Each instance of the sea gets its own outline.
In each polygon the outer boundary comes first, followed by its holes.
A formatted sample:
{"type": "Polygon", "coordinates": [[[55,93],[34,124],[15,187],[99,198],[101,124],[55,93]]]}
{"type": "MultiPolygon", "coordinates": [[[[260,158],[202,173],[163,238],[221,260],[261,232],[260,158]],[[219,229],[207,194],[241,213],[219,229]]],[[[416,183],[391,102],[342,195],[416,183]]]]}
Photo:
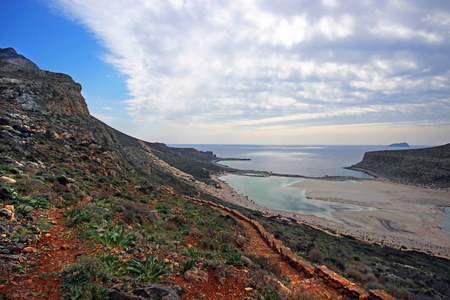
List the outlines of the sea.
{"type": "MultiPolygon", "coordinates": [[[[384,150],[398,150],[424,148],[430,146],[412,146],[408,148],[390,147],[383,145],[244,145],[190,144],[176,144],[168,146],[194,148],[201,151],[211,151],[219,157],[224,158],[238,158],[250,160],[228,161],[223,161],[219,163],[241,170],[251,170],[271,172],[281,174],[317,177],[332,176],[349,176],[359,178],[372,178],[367,173],[344,169],[363,160],[364,152],[384,150]]],[[[270,176],[269,177],[243,176],[232,174],[219,177],[241,194],[258,204],[268,208],[313,215],[356,227],[362,227],[332,215],[332,211],[343,210],[357,211],[368,210],[377,210],[374,208],[319,200],[307,199],[305,195],[306,189],[290,187],[294,183],[304,180],[301,178],[270,176]]],[[[440,225],[447,231],[450,231],[450,207],[443,209],[448,219],[440,225]]],[[[358,181],[346,180],[342,184],[358,184],[358,181]]]]}

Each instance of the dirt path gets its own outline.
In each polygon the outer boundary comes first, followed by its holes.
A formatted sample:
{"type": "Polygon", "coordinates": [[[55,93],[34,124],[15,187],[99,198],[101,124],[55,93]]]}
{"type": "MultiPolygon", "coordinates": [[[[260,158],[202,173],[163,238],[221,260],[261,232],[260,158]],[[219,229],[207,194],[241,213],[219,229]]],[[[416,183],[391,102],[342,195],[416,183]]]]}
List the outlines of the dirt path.
{"type": "MultiPolygon", "coordinates": [[[[315,277],[307,278],[303,273],[299,272],[293,268],[280,257],[263,239],[256,229],[248,222],[239,218],[234,217],[245,230],[247,236],[249,241],[244,247],[246,253],[265,257],[272,263],[276,263],[282,271],[283,276],[289,278],[290,284],[290,288],[292,291],[303,290],[315,295],[319,299],[348,299],[348,297],[339,293],[335,290],[325,285],[324,282],[315,277]]],[[[216,210],[226,215],[230,215],[230,213],[217,207],[212,207],[216,210]]]]}
{"type": "Polygon", "coordinates": [[[60,293],[60,287],[61,283],[59,275],[64,267],[76,261],[78,255],[92,252],[88,245],[77,237],[77,232],[65,226],[65,219],[61,209],[50,209],[48,210],[37,210],[32,214],[36,218],[40,218],[47,219],[52,226],[48,233],[40,235],[40,239],[36,244],[26,248],[22,252],[14,253],[24,258],[19,258],[20,271],[8,274],[6,283],[0,286],[0,295],[5,293],[12,299],[22,300],[35,299],[59,299],[62,297],[60,293]]]}

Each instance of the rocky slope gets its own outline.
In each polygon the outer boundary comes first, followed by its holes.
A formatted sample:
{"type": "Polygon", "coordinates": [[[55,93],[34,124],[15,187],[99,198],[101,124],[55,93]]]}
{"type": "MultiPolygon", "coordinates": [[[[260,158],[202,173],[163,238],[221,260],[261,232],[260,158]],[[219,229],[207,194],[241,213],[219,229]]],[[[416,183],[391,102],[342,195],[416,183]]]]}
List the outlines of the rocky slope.
{"type": "Polygon", "coordinates": [[[435,188],[450,188],[450,143],[442,146],[420,149],[396,150],[366,152],[362,161],[350,167],[351,169],[362,170],[379,177],[383,177],[395,182],[435,188]]]}

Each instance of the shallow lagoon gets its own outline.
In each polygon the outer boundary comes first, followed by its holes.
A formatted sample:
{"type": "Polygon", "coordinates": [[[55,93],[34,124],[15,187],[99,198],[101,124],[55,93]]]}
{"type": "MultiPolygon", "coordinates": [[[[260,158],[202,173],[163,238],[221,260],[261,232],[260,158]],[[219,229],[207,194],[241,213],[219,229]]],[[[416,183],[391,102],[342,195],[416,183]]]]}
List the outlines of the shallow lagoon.
{"type": "Polygon", "coordinates": [[[358,211],[367,210],[376,210],[375,208],[325,201],[309,199],[305,196],[305,189],[301,188],[289,187],[293,184],[303,180],[298,178],[278,177],[260,177],[242,176],[230,174],[219,178],[231,186],[239,193],[247,197],[251,200],[260,205],[268,208],[293,212],[312,215],[334,221],[358,227],[362,227],[361,226],[333,216],[331,213],[334,211],[343,210],[358,211]]]}

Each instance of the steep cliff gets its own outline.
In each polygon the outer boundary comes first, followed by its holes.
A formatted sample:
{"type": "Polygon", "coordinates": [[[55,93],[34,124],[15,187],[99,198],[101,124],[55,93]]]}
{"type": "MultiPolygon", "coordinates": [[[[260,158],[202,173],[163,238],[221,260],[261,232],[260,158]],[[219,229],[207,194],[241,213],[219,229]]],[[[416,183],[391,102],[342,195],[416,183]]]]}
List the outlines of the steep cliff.
{"type": "Polygon", "coordinates": [[[2,101],[7,101],[17,106],[26,111],[33,111],[42,113],[71,114],[77,114],[90,115],[85,101],[81,94],[81,85],[74,82],[70,76],[63,74],[50,72],[37,69],[26,69],[14,64],[0,60],[0,90],[2,93],[2,101]]]}
{"type": "Polygon", "coordinates": [[[350,167],[352,168],[367,171],[378,176],[384,177],[393,181],[401,183],[425,186],[435,188],[450,188],[450,143],[442,146],[420,149],[394,150],[367,152],[364,156],[362,161],[350,167]]]}

